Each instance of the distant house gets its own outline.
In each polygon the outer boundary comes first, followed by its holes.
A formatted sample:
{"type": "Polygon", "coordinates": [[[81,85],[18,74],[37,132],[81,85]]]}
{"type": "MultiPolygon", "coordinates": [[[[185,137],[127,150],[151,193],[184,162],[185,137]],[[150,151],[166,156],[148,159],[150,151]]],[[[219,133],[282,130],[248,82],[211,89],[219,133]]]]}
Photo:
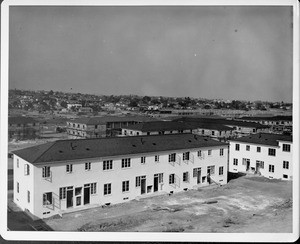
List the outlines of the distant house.
{"type": "Polygon", "coordinates": [[[261,117],[256,117],[252,116],[254,117],[243,117],[236,119],[238,120],[250,122],[257,122],[263,125],[267,125],[270,126],[271,131],[278,132],[287,131],[292,131],[292,127],[293,125],[292,120],[292,116],[281,116],[261,117]]]}
{"type": "Polygon", "coordinates": [[[11,139],[15,139],[22,140],[35,138],[40,136],[40,123],[36,120],[30,117],[17,116],[15,117],[9,117],[8,120],[8,138],[11,139]]]}
{"type": "Polygon", "coordinates": [[[151,135],[176,134],[183,133],[192,133],[193,129],[197,129],[194,126],[179,122],[165,121],[152,121],[150,122],[145,122],[121,127],[122,131],[122,135],[125,136],[151,135]]]}
{"type": "Polygon", "coordinates": [[[292,159],[293,149],[292,136],[264,133],[260,133],[230,140],[229,168],[229,172],[238,173],[238,172],[257,173],[269,178],[288,180],[288,179],[292,179],[293,173],[293,163],[292,159]]]}
{"type": "Polygon", "coordinates": [[[82,104],[76,103],[68,103],[67,105],[67,109],[69,109],[69,110],[73,108],[77,108],[77,109],[82,107],[82,104]]]}
{"type": "Polygon", "coordinates": [[[81,107],[81,109],[80,107],[78,111],[82,113],[93,113],[93,109],[89,107],[81,107]]]}
{"type": "Polygon", "coordinates": [[[78,119],[67,121],[67,131],[69,138],[73,139],[80,138],[96,138],[109,136],[113,136],[121,134],[121,127],[135,124],[140,123],[146,121],[153,121],[156,120],[150,117],[142,116],[105,116],[101,117],[81,118],[78,119]]]}
{"type": "Polygon", "coordinates": [[[232,135],[236,137],[238,137],[261,132],[269,132],[269,126],[260,124],[261,123],[249,122],[226,119],[220,119],[216,118],[212,119],[208,118],[186,117],[182,117],[180,118],[175,119],[172,121],[190,122],[195,123],[199,123],[205,125],[209,124],[214,125],[221,125],[226,126],[232,128],[232,135]]]}
{"type": "Polygon", "coordinates": [[[233,128],[227,126],[216,124],[203,123],[191,122],[190,123],[186,122],[162,121],[155,121],[153,122],[146,122],[122,127],[122,135],[134,136],[143,135],[173,134],[188,133],[192,133],[218,139],[223,139],[227,138],[232,135],[233,128]]]}

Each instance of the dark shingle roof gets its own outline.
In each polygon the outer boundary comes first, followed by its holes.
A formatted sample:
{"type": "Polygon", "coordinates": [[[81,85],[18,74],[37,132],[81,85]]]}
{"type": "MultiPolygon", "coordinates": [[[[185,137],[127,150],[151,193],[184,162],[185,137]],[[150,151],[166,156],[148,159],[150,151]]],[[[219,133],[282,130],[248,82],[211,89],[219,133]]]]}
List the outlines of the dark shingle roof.
{"type": "Polygon", "coordinates": [[[215,124],[233,126],[237,126],[255,128],[269,128],[269,126],[268,126],[253,122],[247,122],[235,120],[223,119],[219,119],[201,118],[183,117],[181,119],[173,120],[175,121],[194,122],[208,123],[215,124]]]}
{"type": "Polygon", "coordinates": [[[102,157],[107,157],[125,155],[147,153],[154,152],[167,151],[205,147],[224,146],[229,144],[220,142],[204,137],[191,134],[174,134],[172,135],[140,136],[130,137],[116,137],[108,138],[86,139],[61,140],[41,145],[15,151],[13,153],[29,162],[34,164],[39,163],[84,159],[102,157]]]}
{"type": "Polygon", "coordinates": [[[81,118],[70,121],[68,122],[79,123],[83,124],[92,125],[105,124],[109,122],[128,122],[132,121],[141,122],[152,121],[156,121],[158,120],[151,117],[141,116],[122,116],[124,117],[118,116],[104,116],[102,117],[94,117],[88,118],[90,117],[81,118]]]}
{"type": "Polygon", "coordinates": [[[121,128],[123,128],[141,131],[143,132],[158,131],[164,131],[179,130],[196,129],[195,125],[185,123],[168,121],[154,121],[152,122],[146,122],[133,125],[125,126],[121,128]]]}
{"type": "Polygon", "coordinates": [[[278,115],[280,116],[264,117],[242,117],[238,119],[246,120],[261,121],[261,120],[270,121],[292,121],[292,116],[284,116],[278,115]]]}
{"type": "Polygon", "coordinates": [[[15,117],[9,117],[8,120],[8,124],[24,124],[33,123],[37,123],[38,121],[30,117],[17,116],[15,117]]]}
{"type": "Polygon", "coordinates": [[[274,146],[278,146],[278,141],[283,141],[292,142],[292,136],[288,135],[284,135],[267,133],[259,133],[257,134],[253,134],[249,136],[242,137],[240,138],[230,140],[233,141],[243,142],[257,144],[274,146]]]}
{"type": "Polygon", "coordinates": [[[211,123],[191,122],[185,122],[165,121],[157,121],[153,122],[148,122],[127,126],[122,128],[127,129],[136,130],[144,132],[159,131],[183,130],[187,130],[201,128],[201,129],[222,130],[226,130],[228,131],[233,129],[229,127],[224,125],[211,123]]]}

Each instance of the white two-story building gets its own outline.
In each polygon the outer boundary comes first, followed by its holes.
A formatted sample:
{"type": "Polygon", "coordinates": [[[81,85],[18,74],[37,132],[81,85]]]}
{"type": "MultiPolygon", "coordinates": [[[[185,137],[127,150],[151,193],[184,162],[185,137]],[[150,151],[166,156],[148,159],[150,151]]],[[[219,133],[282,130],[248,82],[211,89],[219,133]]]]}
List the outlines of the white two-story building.
{"type": "Polygon", "coordinates": [[[265,133],[260,133],[231,140],[230,139],[229,172],[235,173],[240,172],[257,173],[269,178],[283,179],[284,180],[292,179],[293,173],[292,168],[292,153],[293,151],[292,136],[265,133]]]}
{"type": "Polygon", "coordinates": [[[88,139],[62,140],[20,150],[14,152],[14,202],[24,210],[29,211],[40,218],[44,218],[70,211],[125,202],[139,197],[161,193],[173,193],[207,185],[212,182],[227,184],[228,144],[193,134],[176,134],[172,135],[163,135],[88,139]]]}

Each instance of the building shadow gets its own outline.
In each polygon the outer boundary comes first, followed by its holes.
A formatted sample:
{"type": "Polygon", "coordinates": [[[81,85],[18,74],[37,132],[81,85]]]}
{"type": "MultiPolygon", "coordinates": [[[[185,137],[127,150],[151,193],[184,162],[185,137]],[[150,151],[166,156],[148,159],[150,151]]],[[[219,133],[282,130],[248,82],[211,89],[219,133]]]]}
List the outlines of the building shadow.
{"type": "Polygon", "coordinates": [[[237,173],[228,172],[228,182],[230,182],[230,181],[244,176],[247,174],[239,172],[237,173]]]}

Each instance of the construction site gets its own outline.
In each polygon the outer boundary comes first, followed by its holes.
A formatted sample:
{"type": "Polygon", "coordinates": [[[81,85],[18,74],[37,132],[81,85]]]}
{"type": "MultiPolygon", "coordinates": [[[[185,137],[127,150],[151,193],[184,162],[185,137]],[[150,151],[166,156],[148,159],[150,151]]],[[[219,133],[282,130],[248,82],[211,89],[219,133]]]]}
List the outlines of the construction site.
{"type": "MultiPolygon", "coordinates": [[[[8,230],[78,231],[93,232],[184,232],[209,233],[292,233],[292,182],[264,178],[260,176],[246,175],[233,175],[226,186],[210,186],[195,190],[191,190],[174,194],[162,194],[151,197],[136,199],[126,203],[100,207],[67,213],[46,219],[33,219],[15,205],[12,201],[12,190],[8,191],[9,204],[8,211],[8,230]]],[[[9,183],[9,188],[13,186],[9,183]]]]}

